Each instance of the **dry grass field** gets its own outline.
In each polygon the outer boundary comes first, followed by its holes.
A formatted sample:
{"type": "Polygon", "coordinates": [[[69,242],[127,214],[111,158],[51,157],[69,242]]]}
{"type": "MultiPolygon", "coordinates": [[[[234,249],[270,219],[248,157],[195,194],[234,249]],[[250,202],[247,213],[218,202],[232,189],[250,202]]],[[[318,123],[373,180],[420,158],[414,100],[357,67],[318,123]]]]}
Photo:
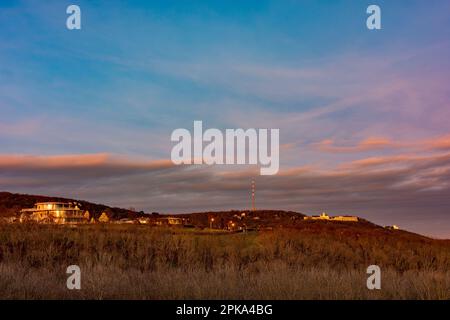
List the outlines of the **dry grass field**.
{"type": "Polygon", "coordinates": [[[0,224],[0,299],[7,299],[450,299],[450,243],[401,232],[396,233],[374,228],[356,227],[345,224],[310,223],[298,228],[234,234],[206,233],[199,234],[193,230],[162,228],[134,225],[89,225],[74,227],[26,224],[0,224]],[[380,265],[382,272],[381,290],[370,291],[366,287],[366,267],[372,264],[380,265]],[[81,290],[67,290],[66,285],[66,267],[73,264],[79,265],[82,271],[81,290]]]}

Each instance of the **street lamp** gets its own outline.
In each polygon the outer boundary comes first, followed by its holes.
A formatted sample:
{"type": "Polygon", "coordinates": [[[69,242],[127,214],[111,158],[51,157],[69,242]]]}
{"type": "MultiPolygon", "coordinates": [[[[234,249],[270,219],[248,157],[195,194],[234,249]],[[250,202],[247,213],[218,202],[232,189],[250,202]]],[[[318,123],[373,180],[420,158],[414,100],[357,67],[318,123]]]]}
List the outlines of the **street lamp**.
{"type": "Polygon", "coordinates": [[[212,225],[214,221],[214,218],[211,218],[210,221],[210,229],[212,229],[212,225]]]}

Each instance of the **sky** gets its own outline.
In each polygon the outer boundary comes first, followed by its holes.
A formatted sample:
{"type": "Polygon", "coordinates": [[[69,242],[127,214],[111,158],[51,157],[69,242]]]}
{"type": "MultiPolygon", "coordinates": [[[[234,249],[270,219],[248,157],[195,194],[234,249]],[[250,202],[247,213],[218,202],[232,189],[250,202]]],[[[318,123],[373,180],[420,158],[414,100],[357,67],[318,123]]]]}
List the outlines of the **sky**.
{"type": "Polygon", "coordinates": [[[296,1],[292,0],[200,1],[21,1],[1,0],[0,5],[0,191],[68,197],[151,212],[173,213],[248,208],[251,180],[256,179],[256,208],[294,210],[307,214],[356,215],[382,225],[397,225],[405,229],[438,238],[450,238],[450,2],[446,0],[426,1],[296,1]],[[273,176],[260,176],[258,166],[174,166],[170,159],[172,131],[178,128],[192,129],[194,120],[202,120],[204,128],[280,128],[280,172],[273,176]],[[71,3],[81,7],[82,30],[68,30],[66,9],[71,3]],[[382,30],[368,30],[366,9],[372,3],[381,7],[382,30]]]}

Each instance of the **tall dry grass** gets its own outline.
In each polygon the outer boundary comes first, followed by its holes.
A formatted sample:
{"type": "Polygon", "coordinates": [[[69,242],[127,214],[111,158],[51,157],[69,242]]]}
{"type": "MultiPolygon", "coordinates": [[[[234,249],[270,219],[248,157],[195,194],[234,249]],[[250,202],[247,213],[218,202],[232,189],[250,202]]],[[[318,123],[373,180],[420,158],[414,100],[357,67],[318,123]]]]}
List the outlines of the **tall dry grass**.
{"type": "Polygon", "coordinates": [[[57,226],[29,225],[0,225],[0,299],[121,299],[125,298],[134,299],[450,299],[450,247],[448,242],[427,240],[419,237],[401,237],[390,235],[374,237],[370,234],[358,234],[357,238],[344,236],[340,233],[324,231],[320,233],[311,233],[294,230],[277,230],[273,232],[219,235],[199,235],[181,230],[151,228],[144,226],[97,225],[72,228],[57,226]],[[82,291],[67,290],[65,268],[73,264],[80,265],[82,272],[82,291]],[[382,270],[382,290],[369,291],[366,287],[366,267],[372,264],[378,264],[382,270]]]}

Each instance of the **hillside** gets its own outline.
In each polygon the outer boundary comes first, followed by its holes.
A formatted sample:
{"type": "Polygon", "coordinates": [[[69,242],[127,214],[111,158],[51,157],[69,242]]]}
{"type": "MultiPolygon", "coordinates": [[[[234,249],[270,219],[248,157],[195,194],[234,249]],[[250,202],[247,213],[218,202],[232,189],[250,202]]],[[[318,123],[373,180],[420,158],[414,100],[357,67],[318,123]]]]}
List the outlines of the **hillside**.
{"type": "MultiPolygon", "coordinates": [[[[180,214],[171,216],[185,218],[188,224],[194,227],[202,229],[212,227],[216,229],[225,229],[233,222],[235,231],[244,227],[248,230],[258,230],[289,229],[296,230],[304,235],[313,234],[330,234],[338,240],[344,238],[357,240],[361,238],[394,238],[400,241],[416,241],[420,242],[432,240],[430,238],[403,230],[390,230],[360,218],[358,222],[314,221],[307,221],[303,219],[305,215],[299,212],[278,210],[231,210],[227,211],[211,211],[180,214]]],[[[119,208],[80,200],[56,197],[0,192],[0,217],[17,216],[22,208],[31,208],[37,202],[57,201],[68,202],[79,202],[83,210],[88,210],[97,220],[102,212],[107,212],[112,219],[117,220],[125,218],[134,219],[141,217],[155,218],[168,216],[155,213],[149,214],[128,209],[119,208]]],[[[450,244],[450,240],[440,240],[446,242],[450,244]]]]}
{"type": "Polygon", "coordinates": [[[210,227],[211,219],[215,219],[212,223],[215,228],[223,228],[231,221],[240,225],[245,225],[249,228],[263,227],[268,228],[293,225],[297,221],[303,220],[304,214],[292,211],[274,210],[257,210],[253,211],[247,210],[231,210],[227,211],[221,211],[199,212],[177,215],[186,218],[194,225],[200,227],[210,227]]]}
{"type": "Polygon", "coordinates": [[[290,230],[298,232],[306,237],[310,236],[319,235],[322,237],[329,237],[335,241],[352,241],[376,239],[386,241],[409,243],[414,243],[421,246],[425,243],[438,243],[441,245],[450,245],[450,240],[437,240],[405,230],[393,230],[373,223],[364,219],[360,218],[358,222],[348,222],[313,220],[304,220],[305,215],[301,213],[291,211],[273,210],[239,211],[234,210],[230,211],[202,212],[178,215],[188,219],[194,226],[207,229],[210,225],[210,219],[214,217],[213,227],[220,229],[230,221],[234,222],[238,227],[244,225],[249,229],[254,229],[268,231],[279,229],[290,230]],[[245,217],[240,216],[245,212],[245,217]]]}
{"type": "Polygon", "coordinates": [[[101,204],[95,204],[87,201],[64,198],[56,197],[34,195],[10,193],[11,192],[0,192],[0,217],[16,216],[21,209],[28,208],[32,208],[36,202],[47,202],[51,201],[72,202],[76,202],[80,203],[83,210],[88,210],[96,219],[100,216],[102,212],[107,212],[113,219],[130,218],[136,218],[143,215],[143,212],[134,212],[136,211],[121,208],[111,207],[101,204]]]}

